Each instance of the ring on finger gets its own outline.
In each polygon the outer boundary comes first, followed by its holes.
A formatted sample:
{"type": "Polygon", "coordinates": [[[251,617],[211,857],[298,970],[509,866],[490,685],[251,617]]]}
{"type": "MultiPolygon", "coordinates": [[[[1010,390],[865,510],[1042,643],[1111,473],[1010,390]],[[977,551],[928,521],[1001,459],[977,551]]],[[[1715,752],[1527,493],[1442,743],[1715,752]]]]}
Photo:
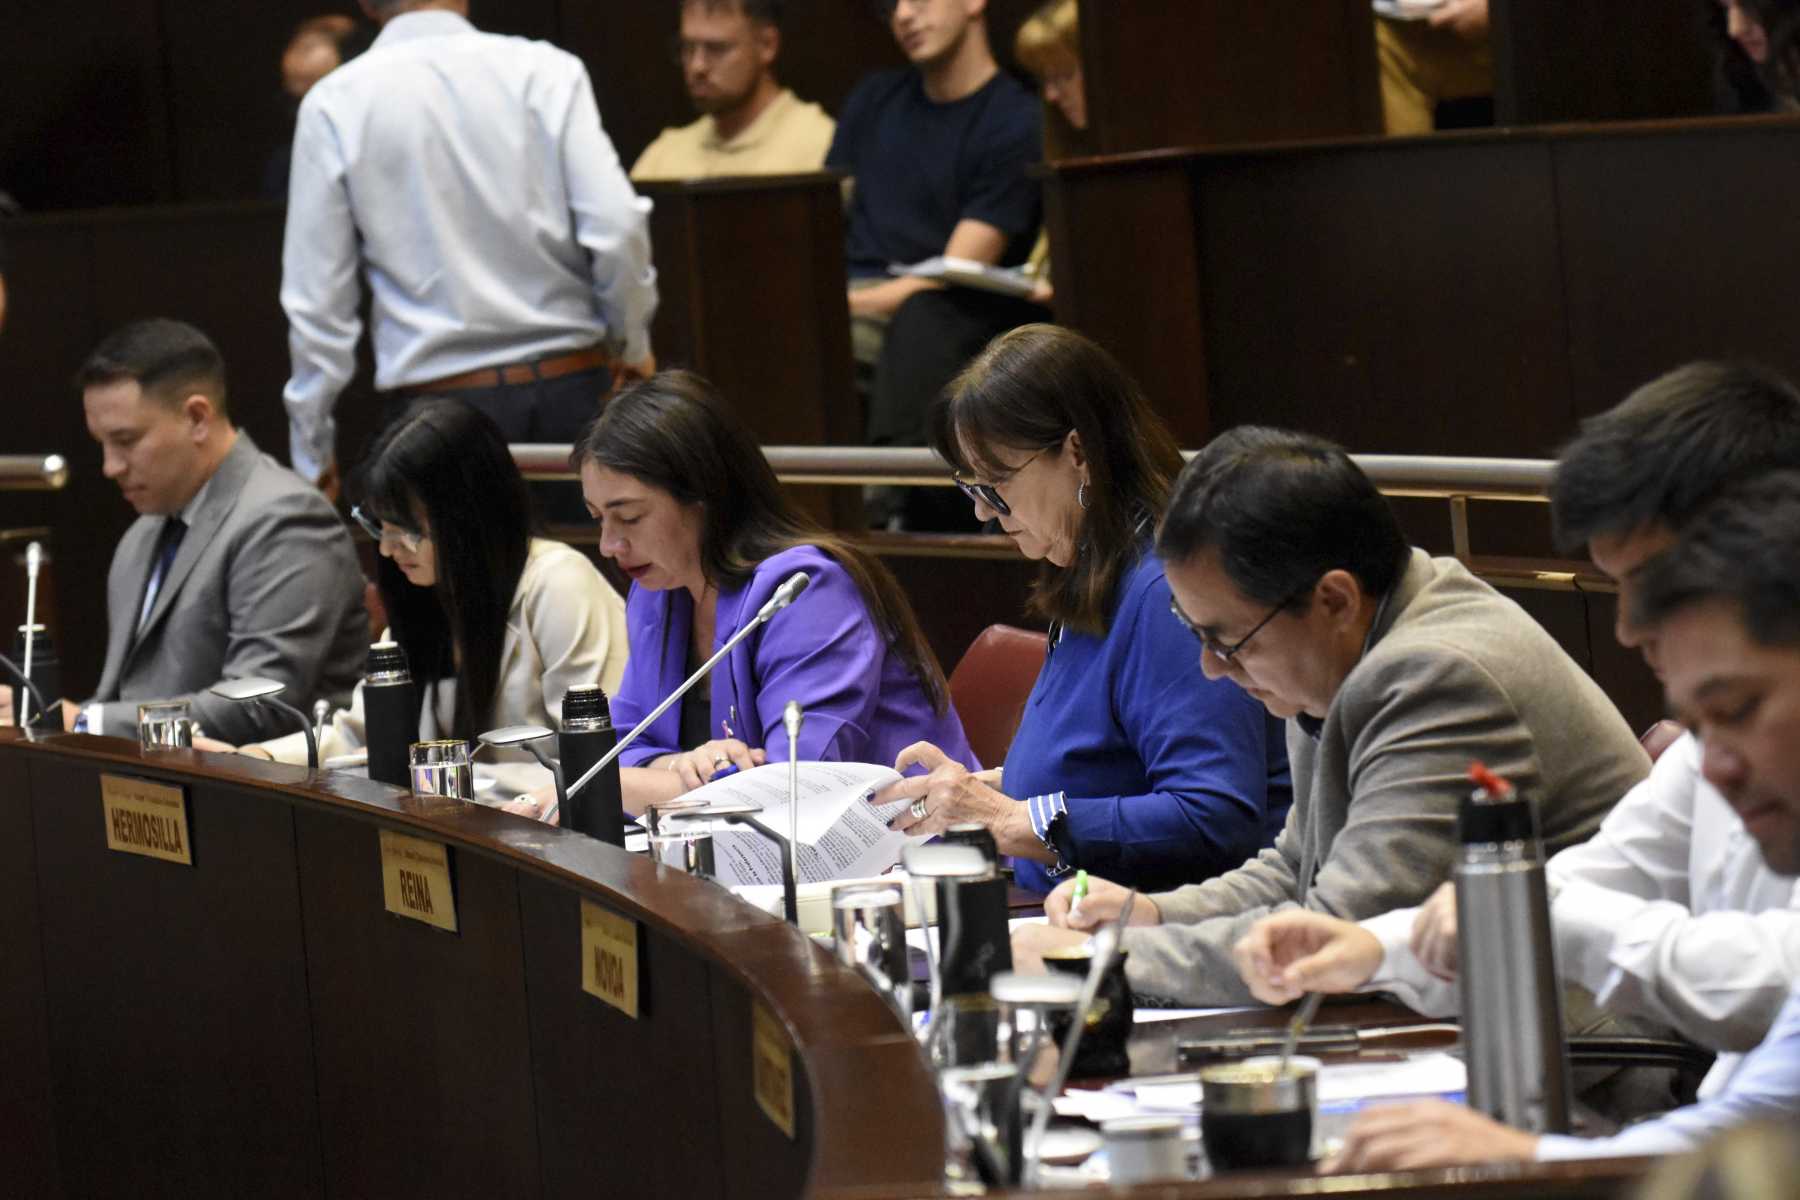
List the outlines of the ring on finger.
{"type": "Polygon", "coordinates": [[[924,797],[920,797],[913,800],[909,808],[910,815],[916,820],[924,820],[928,814],[928,808],[924,797]]]}
{"type": "Polygon", "coordinates": [[[716,771],[730,764],[730,760],[727,756],[721,755],[712,760],[712,768],[716,771]]]}

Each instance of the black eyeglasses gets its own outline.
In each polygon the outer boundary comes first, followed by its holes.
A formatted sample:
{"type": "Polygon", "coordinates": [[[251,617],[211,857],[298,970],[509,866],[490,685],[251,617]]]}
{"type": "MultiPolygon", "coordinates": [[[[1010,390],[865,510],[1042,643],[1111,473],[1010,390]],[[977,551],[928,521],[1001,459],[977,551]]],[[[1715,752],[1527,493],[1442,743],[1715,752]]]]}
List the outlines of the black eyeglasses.
{"type": "Polygon", "coordinates": [[[1171,596],[1170,611],[1182,625],[1200,642],[1203,653],[1209,651],[1221,662],[1231,664],[1248,643],[1276,616],[1285,610],[1309,590],[1311,584],[1296,591],[1276,605],[1241,638],[1229,645],[1220,644],[1192,622],[1181,609],[1175,599],[1171,596]]]}
{"type": "MultiPolygon", "coordinates": [[[[972,501],[984,504],[1000,516],[1009,516],[1013,511],[997,490],[996,484],[972,483],[959,478],[953,477],[956,486],[972,501]]],[[[1038,450],[1009,474],[1008,479],[1015,477],[1046,451],[1047,447],[1038,450]]]]}

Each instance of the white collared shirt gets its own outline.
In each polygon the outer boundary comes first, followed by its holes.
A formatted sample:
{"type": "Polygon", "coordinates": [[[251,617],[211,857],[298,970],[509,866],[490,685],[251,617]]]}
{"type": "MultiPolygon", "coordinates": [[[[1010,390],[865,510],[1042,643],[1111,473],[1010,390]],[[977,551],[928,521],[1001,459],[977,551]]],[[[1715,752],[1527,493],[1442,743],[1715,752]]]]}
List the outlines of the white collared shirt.
{"type": "MultiPolygon", "coordinates": [[[[1800,883],[1768,870],[1753,839],[1721,794],[1701,776],[1700,743],[1686,733],[1661,755],[1650,775],[1620,799],[1591,840],[1556,854],[1547,865],[1558,966],[1564,978],[1587,989],[1609,1011],[1649,1017],[1702,1045],[1722,1052],[1700,1090],[1703,1097],[1719,1093],[1747,1051],[1762,1042],[1800,975],[1800,883]]],[[[1458,1003],[1455,986],[1427,974],[1407,947],[1415,910],[1407,908],[1362,923],[1382,940],[1387,957],[1365,990],[1390,991],[1423,1013],[1453,1013],[1458,1003]]]]}
{"type": "Polygon", "coordinates": [[[384,390],[606,343],[629,362],[646,357],[657,294],[648,233],[648,202],[636,196],[601,125],[590,81],[580,59],[544,42],[481,33],[455,13],[425,10],[392,18],[369,51],[327,75],[305,98],[296,128],[280,297],[289,320],[292,375],[285,389],[295,470],[313,479],[334,456],[333,404],[353,372],[360,333],[358,269],[371,285],[376,388],[384,390]]]}

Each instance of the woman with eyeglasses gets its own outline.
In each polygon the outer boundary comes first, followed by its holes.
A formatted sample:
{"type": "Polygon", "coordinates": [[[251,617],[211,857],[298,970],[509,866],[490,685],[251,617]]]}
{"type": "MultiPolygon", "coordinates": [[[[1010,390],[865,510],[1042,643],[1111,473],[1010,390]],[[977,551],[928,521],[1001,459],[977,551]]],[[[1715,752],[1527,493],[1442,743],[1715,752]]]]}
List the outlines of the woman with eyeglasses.
{"type": "MultiPolygon", "coordinates": [[[[402,645],[422,696],[419,737],[473,740],[484,730],[524,723],[557,728],[564,693],[570,685],[598,683],[612,693],[625,672],[627,648],[624,601],[588,558],[563,543],[532,537],[527,490],[498,426],[475,408],[450,399],[417,400],[376,441],[352,483],[353,517],[378,544],[376,583],[390,625],[386,636],[402,645]]],[[[488,750],[477,767],[495,779],[495,799],[511,797],[549,782],[549,775],[522,751],[488,750]]],[[[366,746],[361,685],[350,706],[325,727],[320,757],[350,753],[366,746]]],[[[305,762],[303,734],[242,748],[280,761],[305,762]]]]}
{"type": "Polygon", "coordinates": [[[903,746],[924,739],[940,744],[949,759],[976,768],[943,674],[898,583],[877,559],[812,522],[784,493],[751,432],[703,378],[687,372],[669,370],[616,395],[579,441],[572,456],[587,505],[600,527],[600,549],[633,580],[626,606],[631,658],[611,708],[618,729],[634,726],[753,617],[781,583],[798,570],[811,577],[805,592],[741,644],[621,755],[625,807],[634,814],[698,786],[720,772],[788,758],[782,711],[791,699],[805,710],[798,748],[801,759],[892,763],[903,746]]]}
{"type": "Polygon", "coordinates": [[[1171,614],[1171,592],[1150,542],[1183,460],[1172,438],[1128,375],[1105,350],[1075,332],[1052,325],[1031,325],[1001,335],[951,384],[933,414],[932,441],[983,520],[996,521],[1026,557],[1043,561],[1031,610],[1050,624],[1050,648],[995,788],[928,745],[909,748],[897,762],[931,767],[930,775],[903,780],[876,796],[877,802],[911,801],[894,826],[916,835],[940,833],[956,822],[977,821],[989,827],[1023,887],[1046,893],[1062,875],[1077,867],[1148,890],[1199,881],[1241,865],[1279,831],[1291,797],[1283,725],[1238,687],[1202,675],[1192,637],[1171,614]]]}

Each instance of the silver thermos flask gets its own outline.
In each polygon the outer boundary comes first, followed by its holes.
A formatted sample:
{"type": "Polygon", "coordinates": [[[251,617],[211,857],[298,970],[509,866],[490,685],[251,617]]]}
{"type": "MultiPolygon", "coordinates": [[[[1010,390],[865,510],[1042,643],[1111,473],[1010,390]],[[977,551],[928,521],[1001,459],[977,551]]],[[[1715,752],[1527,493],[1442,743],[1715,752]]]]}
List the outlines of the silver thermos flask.
{"type": "Polygon", "coordinates": [[[368,754],[368,774],[371,779],[401,787],[410,787],[409,747],[419,739],[420,695],[411,675],[405,651],[394,641],[372,643],[369,650],[362,693],[368,754]]]}
{"type": "Polygon", "coordinates": [[[1469,774],[1477,786],[1459,809],[1460,858],[1453,872],[1457,905],[1459,977],[1470,1106],[1504,1123],[1534,1133],[1568,1133],[1571,1102],[1570,1076],[1562,1023],[1560,982],[1555,962],[1540,827],[1535,804],[1478,762],[1469,774]]]}

